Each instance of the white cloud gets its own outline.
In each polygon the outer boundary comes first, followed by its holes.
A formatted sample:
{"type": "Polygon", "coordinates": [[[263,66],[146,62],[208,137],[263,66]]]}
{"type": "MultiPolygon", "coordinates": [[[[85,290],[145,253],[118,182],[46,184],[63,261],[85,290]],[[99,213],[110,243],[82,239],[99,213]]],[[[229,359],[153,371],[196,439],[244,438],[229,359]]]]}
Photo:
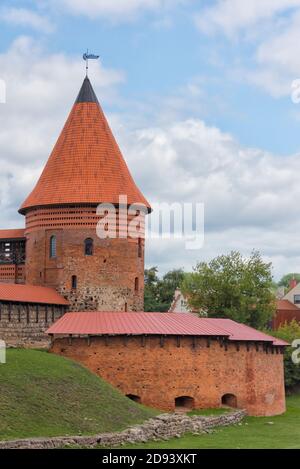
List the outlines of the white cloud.
{"type": "Polygon", "coordinates": [[[240,50],[244,52],[243,45],[247,46],[247,52],[235,55],[236,63],[230,63],[230,71],[231,75],[241,80],[258,86],[274,97],[286,96],[291,94],[291,84],[293,80],[299,77],[300,59],[297,48],[300,38],[300,0],[248,0],[244,2],[237,0],[220,0],[209,7],[202,10],[196,17],[196,24],[202,33],[225,35],[231,40],[239,40],[232,42],[235,46],[239,44],[240,50]]]}
{"type": "Polygon", "coordinates": [[[23,8],[4,8],[0,10],[0,20],[4,21],[12,25],[21,26],[27,26],[33,29],[40,31],[44,33],[49,33],[54,31],[54,26],[47,17],[41,15],[33,11],[23,8]]]}
{"type": "MultiPolygon", "coordinates": [[[[270,154],[261,150],[242,147],[231,135],[223,133],[219,129],[207,126],[203,121],[192,119],[180,122],[176,122],[155,128],[148,128],[133,132],[130,139],[125,141],[126,151],[132,167],[137,167],[138,177],[144,187],[154,200],[204,202],[207,208],[207,228],[211,230],[216,227],[265,226],[277,225],[279,219],[293,221],[294,215],[289,209],[291,202],[291,192],[294,199],[300,196],[300,187],[298,183],[298,173],[300,169],[300,160],[298,155],[284,158],[270,154]],[[144,165],[144,161],[151,161],[151,165],[144,165]]],[[[126,138],[123,133],[120,138],[126,138]]]]}
{"type": "MultiPolygon", "coordinates": [[[[1,79],[5,80],[7,87],[7,104],[0,104],[0,119],[2,123],[0,130],[0,158],[1,162],[0,189],[1,226],[11,226],[15,223],[22,224],[23,219],[18,217],[17,212],[19,205],[32,188],[34,183],[47,159],[76,97],[85,74],[83,61],[77,58],[68,57],[63,54],[46,54],[35,41],[27,37],[19,37],[14,41],[9,50],[0,55],[0,61],[1,79]]],[[[114,86],[124,80],[122,72],[106,69],[98,62],[92,64],[93,82],[99,96],[107,102],[114,99],[114,86]]]]}
{"type": "MultiPolygon", "coordinates": [[[[186,251],[181,241],[149,241],[147,251],[147,264],[159,264],[162,271],[176,266],[190,268],[199,259],[207,259],[231,249],[239,249],[246,255],[254,248],[260,249],[266,258],[274,261],[278,275],[287,271],[300,269],[299,209],[297,202],[300,197],[299,175],[300,171],[300,158],[296,155],[285,157],[270,154],[261,150],[244,147],[230,135],[197,119],[180,120],[175,113],[172,118],[164,119],[162,115],[155,125],[149,125],[144,118],[144,108],[139,114],[127,104],[125,110],[130,109],[129,114],[109,116],[114,131],[136,181],[151,202],[204,202],[206,207],[206,241],[203,251],[186,251]],[[135,118],[130,118],[131,111],[135,118]]],[[[84,74],[83,65],[80,60],[60,54],[47,55],[35,42],[26,37],[21,37],[14,42],[8,51],[0,56],[0,68],[7,83],[7,104],[0,105],[0,118],[3,123],[0,129],[1,166],[0,181],[1,228],[22,226],[23,218],[16,213],[19,205],[32,188],[56,140],[78,91],[84,74]]],[[[93,63],[93,84],[101,101],[115,99],[115,86],[124,79],[122,73],[104,68],[98,63],[93,63]]],[[[193,88],[192,95],[198,96],[199,92],[193,88]]]]}
{"type": "Polygon", "coordinates": [[[173,267],[185,266],[188,270],[197,260],[206,259],[237,248],[247,255],[253,249],[260,249],[266,259],[274,261],[277,276],[286,271],[300,269],[300,241],[297,235],[300,227],[299,209],[296,202],[300,196],[298,177],[300,169],[300,155],[293,155],[283,158],[260,150],[243,147],[230,135],[208,126],[202,121],[195,119],[161,125],[156,128],[145,128],[131,133],[125,128],[118,128],[118,134],[129,163],[135,174],[135,178],[152,202],[205,202],[206,222],[205,245],[201,251],[186,251],[184,241],[162,241],[148,240],[147,265],[159,264],[164,272],[173,267]]]}
{"type": "Polygon", "coordinates": [[[272,18],[277,14],[300,6],[300,0],[249,0],[245,1],[237,0],[219,0],[209,7],[205,9],[197,15],[196,20],[197,25],[203,32],[210,33],[225,33],[229,35],[242,31],[258,23],[263,20],[267,20],[272,18]]]}
{"type": "Polygon", "coordinates": [[[63,0],[58,3],[63,4],[68,10],[76,14],[81,14],[91,18],[98,17],[104,17],[115,20],[122,21],[134,18],[140,13],[144,11],[154,12],[167,10],[173,8],[178,5],[186,3],[191,0],[100,0],[63,0]]]}

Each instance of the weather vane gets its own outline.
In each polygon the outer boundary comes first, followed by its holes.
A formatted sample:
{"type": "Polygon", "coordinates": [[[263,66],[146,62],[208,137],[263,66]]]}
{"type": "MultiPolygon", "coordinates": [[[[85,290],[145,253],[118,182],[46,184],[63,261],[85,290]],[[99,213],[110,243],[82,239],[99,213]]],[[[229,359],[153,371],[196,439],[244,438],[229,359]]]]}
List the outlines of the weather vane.
{"type": "Polygon", "coordinates": [[[88,61],[90,60],[94,60],[99,59],[100,55],[90,54],[87,48],[87,52],[83,54],[83,58],[86,62],[86,76],[88,76],[89,65],[88,61]]]}

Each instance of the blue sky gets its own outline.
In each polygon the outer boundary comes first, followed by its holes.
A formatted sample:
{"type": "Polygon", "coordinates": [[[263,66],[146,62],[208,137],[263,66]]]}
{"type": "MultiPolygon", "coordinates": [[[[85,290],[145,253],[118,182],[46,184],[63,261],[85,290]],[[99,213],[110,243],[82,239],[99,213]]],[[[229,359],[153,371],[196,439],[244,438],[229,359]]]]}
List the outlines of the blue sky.
{"type": "MultiPolygon", "coordinates": [[[[148,100],[152,95],[161,96],[176,94],[177,90],[194,79],[204,79],[203,92],[206,96],[207,106],[205,111],[207,122],[233,134],[243,144],[250,146],[259,146],[265,149],[282,155],[299,151],[299,121],[294,117],[295,106],[287,95],[274,98],[253,85],[249,85],[230,76],[230,65],[238,61],[251,69],[256,45],[242,40],[207,36],[196,27],[195,17],[214,1],[188,1],[174,8],[168,8],[151,11],[137,10],[137,18],[126,21],[112,15],[99,17],[97,11],[89,17],[78,15],[61,8],[55,9],[55,2],[15,1],[4,1],[0,2],[3,8],[31,9],[42,17],[46,17],[53,26],[54,31],[50,34],[44,34],[42,30],[35,31],[30,24],[25,25],[2,21],[1,27],[1,50],[5,51],[13,40],[21,34],[28,35],[43,43],[46,51],[81,56],[83,51],[88,47],[101,55],[102,60],[106,67],[123,70],[127,78],[120,88],[123,97],[132,100],[148,100]],[[215,106],[215,99],[221,102],[221,109],[215,106]],[[217,63],[213,63],[213,57],[217,57],[217,63]]],[[[196,117],[203,118],[203,110],[200,105],[192,114],[196,117]]],[[[183,116],[190,116],[189,111],[182,110],[183,116]]]]}
{"type": "Polygon", "coordinates": [[[13,212],[36,179],[57,137],[84,75],[84,64],[81,58],[86,48],[101,55],[101,63],[91,63],[90,77],[137,182],[151,200],[205,202],[207,243],[200,253],[187,253],[182,246],[150,243],[147,258],[148,266],[157,263],[163,272],[169,268],[184,266],[188,271],[195,262],[235,248],[240,249],[246,255],[254,248],[260,249],[265,258],[273,262],[276,278],[287,271],[300,270],[298,231],[298,178],[300,146],[300,107],[291,101],[291,83],[300,76],[300,55],[296,48],[300,38],[300,0],[209,0],[77,0],[2,1],[0,7],[0,77],[7,82],[8,104],[0,106],[2,161],[3,166],[1,203],[3,216],[2,227],[23,223],[13,212]],[[16,134],[17,125],[19,134],[13,146],[11,136],[16,134]],[[15,187],[17,178],[18,189],[9,197],[8,192],[15,187]],[[146,164],[150,159],[154,163],[150,172],[146,164]],[[174,190],[174,177],[178,182],[174,190]]]}

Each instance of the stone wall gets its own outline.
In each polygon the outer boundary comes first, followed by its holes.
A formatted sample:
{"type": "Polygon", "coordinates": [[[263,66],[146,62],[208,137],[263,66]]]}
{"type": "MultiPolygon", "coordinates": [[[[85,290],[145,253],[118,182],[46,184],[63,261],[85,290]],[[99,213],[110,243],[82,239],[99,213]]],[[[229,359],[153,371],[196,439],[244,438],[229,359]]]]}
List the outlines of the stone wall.
{"type": "Polygon", "coordinates": [[[183,436],[186,433],[200,434],[210,432],[212,428],[237,424],[246,416],[246,412],[242,410],[214,417],[193,416],[191,417],[181,414],[165,414],[151,419],[140,425],[137,425],[118,433],[109,433],[92,436],[59,437],[47,438],[38,438],[9,441],[4,441],[0,442],[0,450],[5,449],[49,449],[60,448],[72,445],[78,445],[88,447],[98,446],[107,447],[121,446],[125,444],[140,443],[151,441],[167,440],[171,438],[183,436]]]}
{"type": "Polygon", "coordinates": [[[216,408],[221,406],[223,396],[230,394],[236,396],[236,407],[245,408],[250,415],[275,415],[285,412],[285,394],[282,349],[255,343],[237,343],[229,342],[225,344],[216,340],[209,340],[205,338],[144,336],[138,337],[115,336],[111,337],[73,338],[72,340],[65,338],[56,338],[51,348],[52,352],[74,359],[81,363],[113,385],[126,395],[132,394],[142,403],[148,406],[170,411],[174,410],[176,398],[183,396],[192,398],[194,408],[216,408]]]}
{"type": "Polygon", "coordinates": [[[12,346],[45,347],[50,345],[50,341],[45,332],[50,326],[54,322],[63,315],[65,311],[65,307],[61,306],[12,303],[1,302],[0,305],[0,339],[5,341],[8,346],[12,346]]]}

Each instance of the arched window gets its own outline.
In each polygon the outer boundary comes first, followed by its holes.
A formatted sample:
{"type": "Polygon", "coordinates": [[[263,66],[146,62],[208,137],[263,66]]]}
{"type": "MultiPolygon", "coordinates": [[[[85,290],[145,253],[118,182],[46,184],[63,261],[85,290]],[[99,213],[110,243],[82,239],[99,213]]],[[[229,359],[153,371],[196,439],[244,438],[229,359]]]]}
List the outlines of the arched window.
{"type": "Polygon", "coordinates": [[[224,394],[221,399],[223,405],[228,407],[237,408],[237,397],[233,394],[224,394]]]}
{"type": "Polygon", "coordinates": [[[86,257],[87,256],[92,256],[93,254],[93,239],[89,238],[87,238],[84,243],[84,248],[86,257]]]}
{"type": "Polygon", "coordinates": [[[55,237],[54,235],[50,237],[50,253],[49,251],[50,258],[56,258],[57,252],[57,248],[56,235],[55,237]]]}
{"type": "Polygon", "coordinates": [[[72,289],[75,290],[77,289],[77,276],[73,275],[72,278],[72,283],[71,281],[72,285],[72,289]]]}
{"type": "Polygon", "coordinates": [[[175,408],[189,409],[193,409],[194,407],[194,398],[193,398],[189,396],[181,396],[175,398],[175,408]]]}
{"type": "Polygon", "coordinates": [[[135,279],[135,292],[137,293],[139,290],[139,280],[137,276],[135,279]]]}

